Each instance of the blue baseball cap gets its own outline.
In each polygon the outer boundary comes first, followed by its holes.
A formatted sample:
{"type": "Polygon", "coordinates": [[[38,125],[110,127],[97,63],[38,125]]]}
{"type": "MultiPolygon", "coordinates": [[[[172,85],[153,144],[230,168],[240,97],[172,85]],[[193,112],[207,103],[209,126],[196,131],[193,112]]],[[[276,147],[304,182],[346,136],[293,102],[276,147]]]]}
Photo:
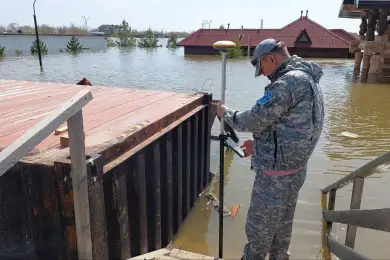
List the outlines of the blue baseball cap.
{"type": "Polygon", "coordinates": [[[260,65],[260,60],[267,54],[268,54],[277,49],[281,46],[280,41],[270,38],[262,41],[257,45],[255,49],[253,54],[254,58],[252,59],[251,63],[255,68],[255,77],[262,75],[262,71],[260,65]]]}

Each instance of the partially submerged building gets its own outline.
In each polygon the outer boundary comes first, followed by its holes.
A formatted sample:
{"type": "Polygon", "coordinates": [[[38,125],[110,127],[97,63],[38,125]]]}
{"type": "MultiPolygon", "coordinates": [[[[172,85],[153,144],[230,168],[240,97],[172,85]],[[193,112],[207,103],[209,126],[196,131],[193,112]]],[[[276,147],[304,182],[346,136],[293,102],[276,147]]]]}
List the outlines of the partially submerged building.
{"type": "Polygon", "coordinates": [[[389,32],[388,28],[389,24],[389,17],[390,1],[380,1],[366,0],[362,1],[352,0],[343,0],[339,12],[339,17],[342,18],[361,19],[361,22],[359,34],[359,39],[351,41],[350,49],[350,53],[354,54],[355,60],[354,71],[356,76],[360,74],[360,82],[379,83],[390,83],[390,53],[389,32]]]}
{"type": "Polygon", "coordinates": [[[308,10],[304,16],[302,10],[301,15],[298,19],[279,29],[243,29],[230,29],[228,25],[228,29],[200,29],[190,35],[177,45],[185,47],[185,54],[217,54],[216,50],[212,46],[214,42],[224,40],[239,41],[241,46],[248,55],[248,49],[251,56],[254,49],[259,42],[267,38],[273,38],[284,41],[287,45],[290,52],[305,57],[334,58],[345,58],[350,57],[349,48],[351,41],[358,40],[354,35],[342,29],[328,29],[308,18],[308,10]]]}

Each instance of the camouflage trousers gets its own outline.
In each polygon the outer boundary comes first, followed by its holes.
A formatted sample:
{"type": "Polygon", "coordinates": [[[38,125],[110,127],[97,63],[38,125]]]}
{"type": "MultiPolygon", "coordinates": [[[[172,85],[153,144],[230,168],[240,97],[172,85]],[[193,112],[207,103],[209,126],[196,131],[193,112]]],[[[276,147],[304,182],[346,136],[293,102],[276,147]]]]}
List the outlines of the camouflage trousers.
{"type": "Polygon", "coordinates": [[[245,226],[248,242],[245,246],[243,260],[264,260],[268,252],[271,260],[281,260],[289,259],[288,251],[291,235],[295,210],[299,191],[305,181],[306,175],[306,167],[297,173],[284,176],[270,176],[266,175],[261,171],[256,171],[256,175],[253,187],[250,206],[248,212],[246,226],[245,226]]]}

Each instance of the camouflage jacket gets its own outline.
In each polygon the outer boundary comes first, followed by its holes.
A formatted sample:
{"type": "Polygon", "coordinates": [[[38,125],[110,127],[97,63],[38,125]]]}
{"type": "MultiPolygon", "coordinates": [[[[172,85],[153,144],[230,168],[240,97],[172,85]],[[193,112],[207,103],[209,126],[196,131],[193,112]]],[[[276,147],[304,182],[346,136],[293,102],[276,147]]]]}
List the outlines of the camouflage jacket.
{"type": "Polygon", "coordinates": [[[254,142],[254,149],[251,161],[252,169],[257,170],[290,170],[305,167],[321,135],[324,118],[324,104],[322,91],[319,85],[319,81],[323,74],[321,67],[314,63],[306,62],[301,58],[294,55],[280,66],[269,78],[271,82],[265,89],[263,97],[258,100],[251,110],[241,112],[228,108],[225,112],[223,117],[228,124],[237,131],[253,132],[254,142]]]}

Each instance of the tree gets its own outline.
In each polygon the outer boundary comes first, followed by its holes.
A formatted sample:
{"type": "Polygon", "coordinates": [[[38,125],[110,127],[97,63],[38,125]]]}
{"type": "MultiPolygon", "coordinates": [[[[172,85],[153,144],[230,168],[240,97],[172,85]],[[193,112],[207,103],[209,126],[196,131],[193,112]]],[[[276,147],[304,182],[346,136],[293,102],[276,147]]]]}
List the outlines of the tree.
{"type": "Polygon", "coordinates": [[[68,52],[74,53],[75,54],[81,52],[83,47],[80,43],[78,39],[74,36],[72,36],[72,37],[69,41],[67,45],[66,50],[68,52]]]}
{"type": "Polygon", "coordinates": [[[113,47],[118,46],[116,44],[111,38],[107,37],[106,36],[107,47],[113,47]]]}
{"type": "Polygon", "coordinates": [[[227,49],[227,57],[230,58],[241,58],[243,57],[242,52],[240,41],[238,39],[233,42],[236,44],[236,47],[227,49]]]}
{"type": "MultiPolygon", "coordinates": [[[[41,55],[46,55],[48,52],[48,50],[45,44],[42,40],[39,40],[40,50],[41,55]]],[[[31,50],[31,54],[33,55],[38,54],[38,48],[37,41],[36,39],[33,43],[33,44],[30,49],[31,50]]]]}
{"type": "Polygon", "coordinates": [[[152,30],[149,28],[146,32],[145,37],[141,39],[138,43],[138,46],[142,48],[152,48],[161,47],[161,45],[159,46],[157,45],[158,41],[158,40],[155,36],[152,30]]]}
{"type": "Polygon", "coordinates": [[[117,46],[120,47],[131,47],[136,45],[136,41],[133,33],[131,28],[126,20],[124,19],[122,22],[122,24],[118,34],[119,41],[116,41],[117,46]]]}
{"type": "Polygon", "coordinates": [[[4,56],[5,47],[1,47],[0,45],[0,58],[4,56]]]}
{"type": "Polygon", "coordinates": [[[179,47],[177,45],[177,38],[172,32],[171,35],[169,39],[168,38],[167,46],[165,47],[170,48],[175,48],[179,47]]]}
{"type": "Polygon", "coordinates": [[[220,25],[219,29],[225,29],[224,26],[225,25],[220,25]]]}
{"type": "Polygon", "coordinates": [[[16,32],[19,28],[19,27],[18,23],[10,23],[8,26],[8,30],[14,32],[16,32]]]}

